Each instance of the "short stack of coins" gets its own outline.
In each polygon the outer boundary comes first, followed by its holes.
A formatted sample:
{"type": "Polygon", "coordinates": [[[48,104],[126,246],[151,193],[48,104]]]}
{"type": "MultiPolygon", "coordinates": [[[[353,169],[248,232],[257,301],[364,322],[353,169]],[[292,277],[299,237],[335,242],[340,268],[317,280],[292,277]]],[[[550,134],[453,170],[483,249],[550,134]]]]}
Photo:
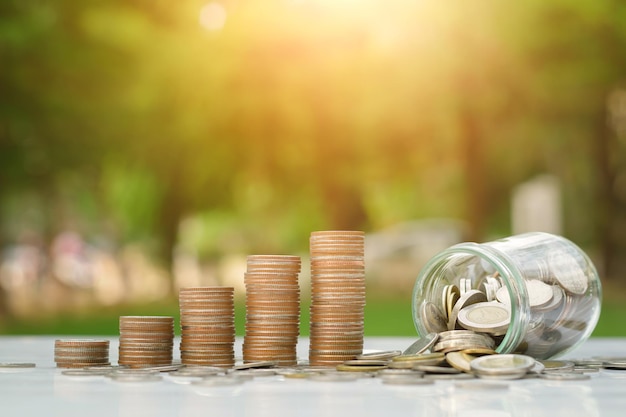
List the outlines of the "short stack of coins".
{"type": "Polygon", "coordinates": [[[94,366],[106,366],[110,365],[109,358],[109,340],[83,339],[66,339],[64,340],[56,340],[54,354],[57,367],[62,368],[80,368],[94,366]]]}
{"type": "Polygon", "coordinates": [[[119,319],[120,337],[119,342],[119,364],[135,368],[165,365],[171,365],[173,357],[174,321],[173,317],[167,316],[121,316],[119,319]]]}
{"type": "Polygon", "coordinates": [[[234,318],[234,287],[209,287],[183,288],[179,291],[181,338],[180,350],[181,354],[181,362],[186,365],[193,365],[231,367],[235,364],[234,355],[235,327],[234,318]]]}
{"type": "Polygon", "coordinates": [[[281,255],[252,255],[247,257],[247,270],[245,274],[246,298],[246,326],[243,347],[243,359],[245,363],[265,361],[271,361],[282,366],[291,366],[297,364],[297,356],[296,349],[299,333],[300,307],[300,292],[298,278],[301,268],[301,260],[299,256],[281,255]]]}
{"type": "Polygon", "coordinates": [[[311,233],[310,242],[311,270],[310,342],[309,361],[312,366],[333,366],[354,358],[362,352],[363,344],[365,293],[364,233],[359,231],[320,231],[311,233]]]}

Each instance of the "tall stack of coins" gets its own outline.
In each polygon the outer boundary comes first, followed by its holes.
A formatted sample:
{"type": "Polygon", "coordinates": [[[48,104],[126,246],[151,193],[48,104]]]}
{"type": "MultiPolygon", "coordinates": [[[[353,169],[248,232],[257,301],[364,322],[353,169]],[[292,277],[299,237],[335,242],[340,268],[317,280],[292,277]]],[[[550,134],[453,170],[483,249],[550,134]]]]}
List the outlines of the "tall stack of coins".
{"type": "Polygon", "coordinates": [[[56,340],[54,354],[57,367],[62,368],[80,368],[92,366],[105,366],[110,365],[109,358],[109,340],[79,339],[70,339],[68,340],[56,340]]]}
{"type": "Polygon", "coordinates": [[[296,346],[299,334],[300,302],[300,291],[298,281],[298,275],[301,269],[301,260],[299,256],[279,255],[252,255],[247,257],[247,271],[245,275],[246,297],[246,329],[243,346],[243,362],[273,361],[282,366],[291,366],[297,363],[296,346]]]}
{"type": "Polygon", "coordinates": [[[165,316],[121,316],[119,319],[120,333],[119,346],[119,355],[118,364],[133,367],[143,367],[161,365],[168,365],[172,363],[173,355],[174,322],[173,317],[165,316]]]}
{"type": "Polygon", "coordinates": [[[364,233],[359,231],[320,231],[311,233],[310,241],[311,271],[310,341],[309,361],[311,365],[336,365],[353,358],[362,353],[363,342],[365,294],[364,253],[364,233]]]}
{"type": "Polygon", "coordinates": [[[181,343],[180,347],[182,363],[188,365],[198,365],[228,367],[234,366],[234,347],[235,335],[234,312],[234,287],[219,287],[182,288],[179,292],[180,320],[181,330],[181,343]]]}

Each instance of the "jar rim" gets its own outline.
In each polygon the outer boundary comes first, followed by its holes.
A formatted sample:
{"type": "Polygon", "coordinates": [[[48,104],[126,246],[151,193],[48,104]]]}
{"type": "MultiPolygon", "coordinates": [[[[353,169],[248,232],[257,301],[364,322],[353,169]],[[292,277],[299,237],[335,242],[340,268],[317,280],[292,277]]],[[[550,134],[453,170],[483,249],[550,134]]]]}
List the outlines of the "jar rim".
{"type": "Polygon", "coordinates": [[[504,252],[489,246],[472,242],[464,242],[450,247],[431,258],[422,269],[418,275],[413,292],[413,318],[415,327],[420,335],[428,333],[422,326],[420,318],[420,306],[416,305],[415,300],[426,300],[430,298],[422,295],[426,289],[426,280],[436,272],[441,269],[452,256],[459,254],[476,256],[486,261],[499,272],[511,298],[510,308],[511,314],[510,324],[504,337],[496,350],[499,354],[513,351],[522,341],[528,325],[530,316],[530,308],[524,279],[520,270],[510,258],[504,252]]]}

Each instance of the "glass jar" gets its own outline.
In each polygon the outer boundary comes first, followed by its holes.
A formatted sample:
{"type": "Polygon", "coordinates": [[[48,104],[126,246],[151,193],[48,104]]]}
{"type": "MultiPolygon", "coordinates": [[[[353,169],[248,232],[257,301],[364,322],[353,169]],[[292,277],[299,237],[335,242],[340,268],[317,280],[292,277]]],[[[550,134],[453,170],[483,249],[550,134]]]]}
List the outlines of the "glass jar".
{"type": "Polygon", "coordinates": [[[534,232],[485,243],[461,243],[446,249],[429,260],[419,274],[414,288],[412,305],[414,324],[419,335],[464,329],[488,335],[494,340],[495,350],[500,353],[522,353],[541,359],[556,357],[573,349],[589,337],[598,321],[601,308],[601,285],[597,271],[588,256],[577,246],[566,238],[546,233],[534,232]]]}

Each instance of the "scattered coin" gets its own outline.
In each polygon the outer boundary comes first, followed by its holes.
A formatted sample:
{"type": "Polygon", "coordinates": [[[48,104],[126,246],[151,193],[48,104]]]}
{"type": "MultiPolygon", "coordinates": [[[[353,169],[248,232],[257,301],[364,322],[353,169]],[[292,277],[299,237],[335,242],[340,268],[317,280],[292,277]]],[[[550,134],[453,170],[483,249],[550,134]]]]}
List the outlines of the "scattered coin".
{"type": "Polygon", "coordinates": [[[260,361],[256,362],[252,362],[235,365],[233,368],[235,370],[243,370],[255,368],[269,368],[273,367],[277,365],[277,362],[273,361],[260,361]]]}
{"type": "Polygon", "coordinates": [[[340,364],[336,366],[336,371],[349,372],[375,372],[387,368],[387,365],[350,365],[340,364]]]}
{"type": "Polygon", "coordinates": [[[403,354],[401,350],[393,350],[391,351],[377,351],[365,353],[356,356],[356,359],[361,360],[386,360],[391,359],[396,356],[403,354]]]}
{"type": "Polygon", "coordinates": [[[575,363],[571,361],[557,360],[541,360],[539,361],[544,367],[543,372],[553,372],[574,371],[575,363]]]}
{"type": "Polygon", "coordinates": [[[478,376],[482,378],[507,379],[515,379],[522,378],[535,364],[535,359],[526,355],[512,354],[501,354],[499,355],[493,355],[483,356],[475,359],[470,362],[471,370],[478,376]]]}
{"type": "Polygon", "coordinates": [[[111,371],[103,370],[80,369],[68,369],[68,370],[61,371],[62,375],[76,377],[92,377],[103,376],[107,375],[111,371]]]}
{"type": "Polygon", "coordinates": [[[571,372],[555,371],[550,372],[546,372],[539,374],[540,378],[549,380],[568,381],[574,381],[587,380],[591,378],[590,375],[580,372],[571,372]]]}
{"type": "Polygon", "coordinates": [[[32,368],[36,367],[36,363],[26,363],[10,362],[6,362],[4,363],[0,363],[0,368],[18,368],[22,369],[23,368],[32,368]]]}
{"type": "Polygon", "coordinates": [[[425,352],[432,348],[437,341],[439,337],[438,333],[433,332],[423,336],[419,338],[406,349],[401,353],[404,355],[411,355],[420,354],[425,352]]]}

